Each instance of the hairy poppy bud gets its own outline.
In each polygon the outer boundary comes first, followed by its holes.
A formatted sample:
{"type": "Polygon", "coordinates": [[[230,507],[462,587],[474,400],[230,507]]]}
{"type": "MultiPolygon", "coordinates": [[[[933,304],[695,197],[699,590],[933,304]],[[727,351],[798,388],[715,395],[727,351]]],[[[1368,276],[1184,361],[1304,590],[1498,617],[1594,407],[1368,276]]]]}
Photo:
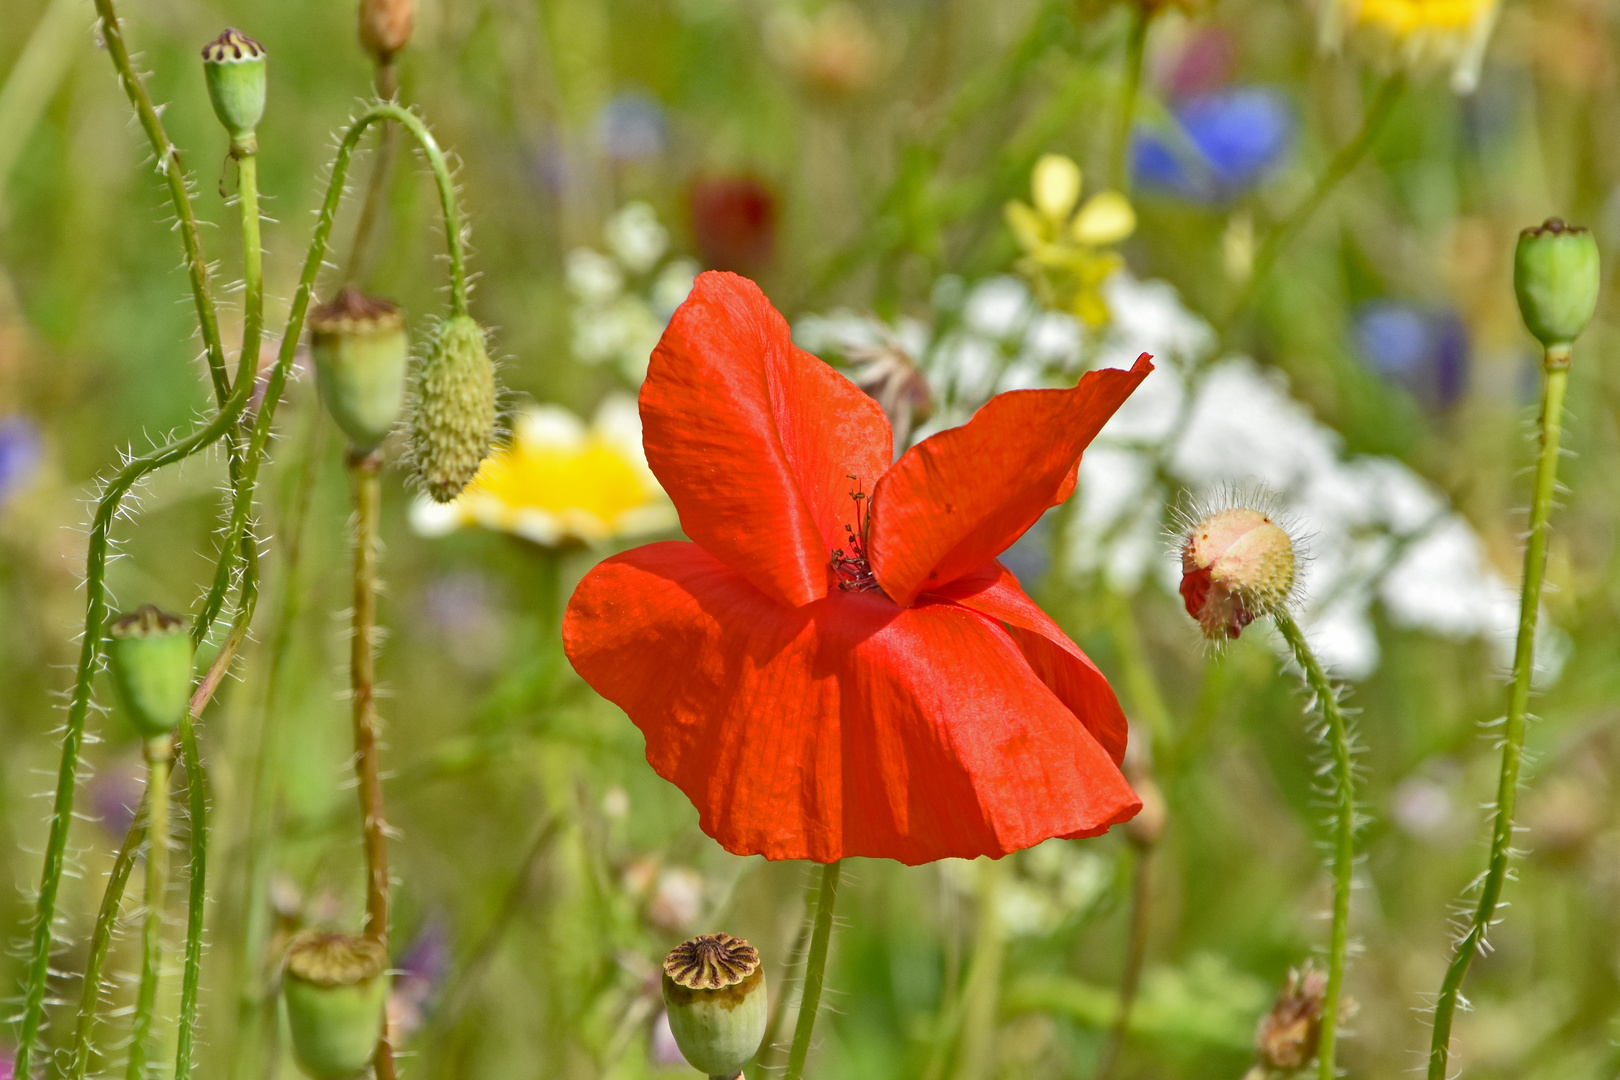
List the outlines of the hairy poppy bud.
{"type": "Polygon", "coordinates": [[[1600,258],[1596,241],[1586,228],[1568,225],[1559,218],[1551,218],[1540,226],[1522,230],[1517,243],[1514,261],[1514,286],[1521,315],[1529,331],[1548,349],[1567,349],[1584,329],[1595,312],[1600,282],[1600,258]]]}
{"type": "Polygon", "coordinates": [[[304,1072],[315,1080],[348,1080],[363,1073],[370,1063],[382,1029],[389,984],[386,974],[386,947],[371,938],[327,932],[301,933],[287,946],[284,993],[296,1059],[304,1072]]]}
{"type": "Polygon", "coordinates": [[[445,320],[439,328],[434,346],[423,366],[417,383],[413,425],[413,450],[418,477],[429,495],[440,503],[452,501],[473,478],[493,443],[496,420],[496,386],[482,328],[469,316],[457,315],[445,320]]]}
{"type": "Polygon", "coordinates": [[[263,115],[266,99],[266,52],[260,43],[234,29],[228,29],[203,49],[205,79],[214,111],[231,138],[233,151],[256,152],[256,127],[263,115]]]}
{"type": "Polygon", "coordinates": [[[394,428],[404,403],[409,344],[401,309],[389,301],[367,297],[347,285],[328,303],[316,309],[310,316],[311,345],[321,397],[332,417],[350,440],[354,450],[363,453],[374,449],[394,428]]]}
{"type": "Polygon", "coordinates": [[[693,938],[676,947],[664,961],[662,987],[672,1034],[686,1061],[701,1072],[720,1078],[734,1078],[759,1050],[767,1023],[767,997],[764,972],[758,951],[745,940],[721,933],[693,938]]]}
{"type": "Polygon", "coordinates": [[[185,619],[164,612],[148,603],[115,621],[109,627],[108,653],[114,680],[140,735],[150,741],[167,739],[189,707],[194,650],[185,619]]]}
{"type": "Polygon", "coordinates": [[[359,7],[359,37],[363,47],[381,64],[386,64],[408,43],[413,33],[415,7],[414,0],[361,0],[359,7]]]}
{"type": "Polygon", "coordinates": [[[1261,511],[1235,507],[1205,516],[1192,527],[1181,547],[1183,578],[1179,588],[1189,614],[1196,619],[1207,638],[1237,638],[1244,627],[1257,617],[1282,608],[1294,586],[1296,567],[1294,544],[1287,532],[1261,511]]]}

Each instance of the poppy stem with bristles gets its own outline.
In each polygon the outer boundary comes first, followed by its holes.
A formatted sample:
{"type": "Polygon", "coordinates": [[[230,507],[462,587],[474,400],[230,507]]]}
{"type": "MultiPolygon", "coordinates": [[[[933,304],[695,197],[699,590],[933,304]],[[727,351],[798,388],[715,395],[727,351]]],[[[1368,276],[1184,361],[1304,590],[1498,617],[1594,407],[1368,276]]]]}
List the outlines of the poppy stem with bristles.
{"type": "Polygon", "coordinates": [[[1474,956],[1485,948],[1485,932],[1493,921],[1507,875],[1534,659],[1534,646],[1547,552],[1548,523],[1555,490],[1564,396],[1568,377],[1569,349],[1564,346],[1548,348],[1545,354],[1543,392],[1539,421],[1540,455],[1535,476],[1521,590],[1519,620],[1507,714],[1502,739],[1502,755],[1488,868],[1482,883],[1479,900],[1463,938],[1457,944],[1436,1001],[1428,1069],[1428,1080],[1447,1080],[1451,1027],[1463,980],[1474,956]]]}
{"type": "Polygon", "coordinates": [[[169,780],[172,750],[168,736],[147,741],[145,754],[148,768],[146,868],[141,971],[126,1071],[127,1080],[145,1080],[146,1065],[151,1056],[158,979],[161,961],[163,902],[167,884],[169,780]]]}
{"type": "Polygon", "coordinates": [[[815,918],[804,978],[799,1012],[784,1080],[802,1080],[809,1051],[814,1025],[824,984],[826,964],[830,940],[834,905],[841,872],[841,861],[834,861],[823,865],[817,900],[815,918]]]}
{"type": "Polygon", "coordinates": [[[1335,687],[1311,649],[1301,628],[1284,608],[1272,614],[1322,712],[1331,758],[1334,810],[1333,849],[1333,901],[1328,963],[1328,981],[1322,1004],[1318,1062],[1320,1080],[1334,1080],[1334,1062],[1338,1022],[1348,947],[1348,930],[1355,838],[1355,798],[1353,768],[1348,724],[1335,687]]]}

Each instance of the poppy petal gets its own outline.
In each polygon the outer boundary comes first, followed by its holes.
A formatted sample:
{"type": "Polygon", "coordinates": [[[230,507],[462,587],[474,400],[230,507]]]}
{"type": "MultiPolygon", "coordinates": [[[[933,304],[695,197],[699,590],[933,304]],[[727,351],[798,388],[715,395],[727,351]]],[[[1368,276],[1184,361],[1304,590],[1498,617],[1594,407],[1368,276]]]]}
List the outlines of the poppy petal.
{"type": "Polygon", "coordinates": [[[1080,454],[1127,397],[1154,367],[1144,352],[1129,371],[1108,368],[1087,373],[1072,390],[1015,390],[992,397],[965,425],[935,434],[907,451],[885,474],[873,494],[869,555],[878,583],[895,602],[906,606],[923,590],[932,590],[982,566],[1005,550],[1049,508],[1072,492],[1080,454]]]}
{"type": "Polygon", "coordinates": [[[1123,761],[1127,739],[1127,719],[1106,679],[1089,658],[1034,601],[1023,592],[1015,576],[998,562],[994,562],[924,595],[924,599],[945,598],[1002,622],[1039,678],[1081,721],[1117,764],[1123,761]]]}
{"type": "Polygon", "coordinates": [[[901,609],[876,592],[833,592],[819,602],[791,610],[773,602],[698,545],[667,541],[607,559],[586,576],[570,601],[563,632],[566,654],[585,680],[624,710],[645,734],[649,764],[692,799],[704,830],[734,853],[829,861],[848,856],[884,857],[914,864],[945,857],[999,856],[1055,836],[1094,834],[1131,817],[1141,805],[1104,749],[1036,674],[1000,624],[955,603],[931,602],[901,609]]]}
{"type": "Polygon", "coordinates": [[[826,364],[792,345],[788,324],[752,282],[727,272],[700,274],[687,300],[678,309],[652,355],[640,398],[646,461],[676,506],[684,533],[768,595],[795,607],[827,594],[830,551],[844,543],[844,524],[856,524],[853,474],[868,485],[890,465],[893,437],[881,407],[826,364]]]}

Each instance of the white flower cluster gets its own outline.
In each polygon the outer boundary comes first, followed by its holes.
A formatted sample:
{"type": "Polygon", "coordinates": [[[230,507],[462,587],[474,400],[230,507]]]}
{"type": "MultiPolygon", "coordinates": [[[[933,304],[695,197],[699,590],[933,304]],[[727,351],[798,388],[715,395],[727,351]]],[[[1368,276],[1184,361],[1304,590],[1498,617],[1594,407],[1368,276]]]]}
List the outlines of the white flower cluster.
{"type": "Polygon", "coordinates": [[[614,363],[631,383],[639,385],[645,376],[650,355],[673,312],[685,299],[700,268],[695,261],[683,257],[664,261],[670,238],[651,205],[640,201],[627,204],[612,216],[604,229],[608,254],[583,246],[567,255],[566,281],[574,301],[572,350],[576,359],[588,364],[614,363]]]}
{"type": "MultiPolygon", "coordinates": [[[[1504,660],[1510,658],[1517,619],[1517,594],[1488,563],[1479,536],[1436,488],[1394,458],[1346,454],[1341,437],[1290,395],[1284,377],[1240,355],[1211,359],[1216,335],[1164,282],[1140,282],[1122,271],[1105,288],[1113,322],[1095,335],[1070,316],[1040,310],[1022,283],[1009,277],[994,277],[966,290],[958,279],[943,278],[934,297],[941,312],[934,327],[910,318],[893,325],[847,312],[803,318],[794,329],[802,347],[852,358],[882,347],[901,349],[927,381],[938,408],[915,438],[962,422],[994,392],[1030,386],[1071,385],[1078,371],[1096,367],[1128,367],[1143,350],[1154,355],[1156,370],[1121,408],[1082,459],[1077,512],[1062,556],[1066,573],[1096,577],[1125,594],[1154,581],[1174,595],[1181,568],[1165,551],[1177,501],[1230,490],[1261,489],[1275,499],[1277,511],[1303,533],[1309,558],[1300,575],[1305,609],[1298,615],[1324,662],[1340,677],[1359,680],[1377,668],[1381,651],[1371,613],[1376,602],[1392,625],[1456,638],[1487,637],[1504,660]]],[[[1544,677],[1555,677],[1564,638],[1549,626],[1538,659],[1544,677]]]]}

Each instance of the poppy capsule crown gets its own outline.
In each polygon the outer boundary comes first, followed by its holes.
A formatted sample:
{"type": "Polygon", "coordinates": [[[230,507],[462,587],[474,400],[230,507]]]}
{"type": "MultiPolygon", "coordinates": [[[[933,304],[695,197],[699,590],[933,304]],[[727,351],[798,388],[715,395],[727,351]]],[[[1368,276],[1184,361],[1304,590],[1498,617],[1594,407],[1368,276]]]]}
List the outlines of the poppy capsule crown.
{"type": "Polygon", "coordinates": [[[764,1037],[767,1020],[767,994],[759,952],[745,940],[723,933],[695,937],[674,948],[663,964],[662,990],[673,1036],[688,1064],[712,1077],[734,1077],[756,1055],[764,1037]]]}
{"type": "Polygon", "coordinates": [[[1094,370],[1068,390],[1013,391],[990,400],[966,425],[931,436],[893,462],[893,434],[880,406],[831,367],[794,346],[786,323],[751,281],[712,271],[700,276],[652,355],[640,399],[645,454],[691,541],[650,544],[609,558],[584,576],[563,622],[566,654],[583,679],[623,709],[646,737],[648,762],[694,802],[702,829],[734,853],[831,861],[854,854],[918,863],[945,857],[999,856],[1055,836],[1092,836],[1134,816],[1141,804],[1119,771],[1127,725],[1110,687],[1077,646],[1025,595],[996,557],[1073,490],[1081,452],[1153,366],[1145,355],[1129,370],[1094,370]]]}

